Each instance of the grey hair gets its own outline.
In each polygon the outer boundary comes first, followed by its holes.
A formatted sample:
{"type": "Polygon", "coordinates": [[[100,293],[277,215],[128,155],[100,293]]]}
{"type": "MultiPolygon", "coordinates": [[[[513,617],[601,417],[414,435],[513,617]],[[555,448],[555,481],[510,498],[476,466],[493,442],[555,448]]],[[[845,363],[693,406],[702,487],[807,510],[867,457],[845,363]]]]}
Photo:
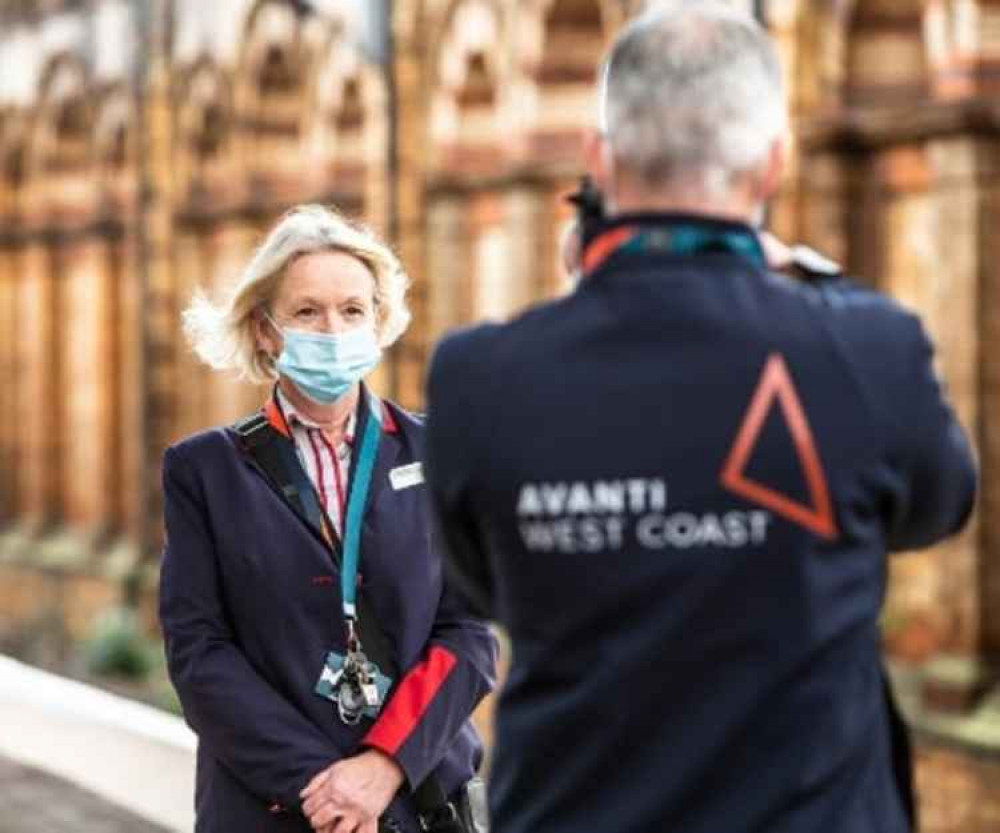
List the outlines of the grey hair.
{"type": "Polygon", "coordinates": [[[787,130],[788,117],[782,73],[777,51],[764,29],[754,19],[717,0],[672,0],[656,4],[629,24],[615,40],[603,68],[600,95],[600,122],[617,162],[656,186],[681,181],[695,181],[712,194],[728,187],[734,176],[756,169],[766,161],[772,144],[787,130]]]}
{"type": "Polygon", "coordinates": [[[366,265],[373,275],[377,335],[381,346],[388,347],[403,334],[412,318],[405,299],[410,282],[399,261],[390,249],[365,227],[349,221],[333,210],[317,205],[303,205],[292,209],[278,222],[255,253],[226,299],[221,304],[214,303],[199,289],[182,316],[185,335],[199,358],[214,369],[235,371],[243,379],[262,385],[277,378],[273,359],[258,348],[255,329],[255,312],[268,310],[276,295],[285,270],[298,256],[323,251],[339,251],[352,255],[366,265]]]}

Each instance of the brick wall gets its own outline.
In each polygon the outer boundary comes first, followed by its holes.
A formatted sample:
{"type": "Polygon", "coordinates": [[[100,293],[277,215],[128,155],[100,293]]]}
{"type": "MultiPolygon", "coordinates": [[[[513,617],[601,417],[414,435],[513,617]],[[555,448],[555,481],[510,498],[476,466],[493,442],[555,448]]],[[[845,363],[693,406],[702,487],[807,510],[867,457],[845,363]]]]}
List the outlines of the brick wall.
{"type": "MultiPolygon", "coordinates": [[[[41,60],[33,99],[0,104],[0,367],[6,380],[0,400],[0,524],[0,632],[56,615],[69,633],[83,634],[99,609],[118,600],[130,560],[155,559],[159,525],[158,461],[166,442],[253,409],[261,392],[206,371],[185,351],[178,316],[196,286],[218,290],[240,270],[264,230],[292,202],[318,200],[346,206],[389,234],[412,278],[413,325],[377,377],[380,391],[419,409],[427,357],[444,331],[484,316],[503,317],[568,289],[556,248],[570,211],[563,201],[581,170],[580,143],[594,119],[592,73],[602,50],[640,0],[554,2],[401,0],[395,4],[396,54],[390,77],[356,51],[347,24],[293,16],[278,6],[248,19],[248,3],[232,1],[232,36],[203,39],[219,48],[193,52],[186,35],[173,63],[157,43],[140,114],[125,79],[96,78],[83,61],[53,52],[41,60]],[[125,153],[114,171],[103,148],[124,100],[125,153]],[[292,68],[288,84],[259,89],[273,50],[292,68]],[[150,201],[141,215],[136,202],[145,175],[150,201]],[[388,112],[391,79],[399,106],[388,112]]],[[[895,559],[885,621],[888,650],[920,670],[944,654],[987,664],[1000,649],[1000,361],[994,353],[1000,310],[997,239],[1000,122],[990,98],[997,85],[1000,6],[992,1],[784,0],[766,4],[771,28],[781,47],[795,119],[791,170],[770,215],[779,235],[810,243],[921,312],[939,347],[939,367],[983,460],[983,493],[977,520],[960,538],[934,550],[895,559]]],[[[1000,831],[994,799],[1000,787],[989,741],[948,732],[922,741],[919,777],[927,831],[1000,831]]],[[[43,45],[44,18],[21,33],[43,45]]]]}

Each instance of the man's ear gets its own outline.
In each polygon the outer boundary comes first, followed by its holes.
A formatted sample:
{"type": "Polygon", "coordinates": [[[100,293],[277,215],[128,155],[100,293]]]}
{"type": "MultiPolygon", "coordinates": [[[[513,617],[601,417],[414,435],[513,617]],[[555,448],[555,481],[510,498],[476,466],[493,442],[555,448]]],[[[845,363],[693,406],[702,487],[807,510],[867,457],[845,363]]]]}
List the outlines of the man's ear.
{"type": "Polygon", "coordinates": [[[598,190],[607,197],[611,195],[613,190],[612,152],[605,134],[595,130],[588,130],[584,137],[584,159],[587,172],[593,181],[598,190]]]}
{"type": "Polygon", "coordinates": [[[773,141],[768,153],[768,158],[760,180],[760,186],[761,190],[760,197],[761,202],[767,202],[777,193],[781,186],[788,156],[790,139],[787,131],[773,141]]]}

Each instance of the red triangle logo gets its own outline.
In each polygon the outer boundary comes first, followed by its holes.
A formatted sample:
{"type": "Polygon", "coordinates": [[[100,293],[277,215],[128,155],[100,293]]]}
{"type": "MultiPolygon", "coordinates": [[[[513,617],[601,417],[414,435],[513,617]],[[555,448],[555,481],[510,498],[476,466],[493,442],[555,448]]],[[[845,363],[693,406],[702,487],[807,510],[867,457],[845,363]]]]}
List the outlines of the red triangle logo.
{"type": "Polygon", "coordinates": [[[761,378],[720,476],[723,487],[760,505],[826,539],[834,539],[838,533],[825,475],[807,418],[783,357],[775,352],[767,360],[761,378]],[[746,478],[745,471],[774,400],[779,404],[804,473],[812,506],[807,506],[771,488],[746,478]]]}

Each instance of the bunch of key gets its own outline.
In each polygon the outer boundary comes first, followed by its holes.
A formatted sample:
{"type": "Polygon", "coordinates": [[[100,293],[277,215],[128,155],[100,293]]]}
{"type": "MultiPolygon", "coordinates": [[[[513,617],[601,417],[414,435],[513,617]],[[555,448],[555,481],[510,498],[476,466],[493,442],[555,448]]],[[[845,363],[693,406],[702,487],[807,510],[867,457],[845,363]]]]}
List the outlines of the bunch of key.
{"type": "Polygon", "coordinates": [[[343,665],[331,682],[337,689],[337,701],[340,717],[346,724],[353,725],[357,724],[367,709],[378,709],[382,703],[376,680],[377,669],[362,651],[349,651],[345,657],[343,665]]]}

